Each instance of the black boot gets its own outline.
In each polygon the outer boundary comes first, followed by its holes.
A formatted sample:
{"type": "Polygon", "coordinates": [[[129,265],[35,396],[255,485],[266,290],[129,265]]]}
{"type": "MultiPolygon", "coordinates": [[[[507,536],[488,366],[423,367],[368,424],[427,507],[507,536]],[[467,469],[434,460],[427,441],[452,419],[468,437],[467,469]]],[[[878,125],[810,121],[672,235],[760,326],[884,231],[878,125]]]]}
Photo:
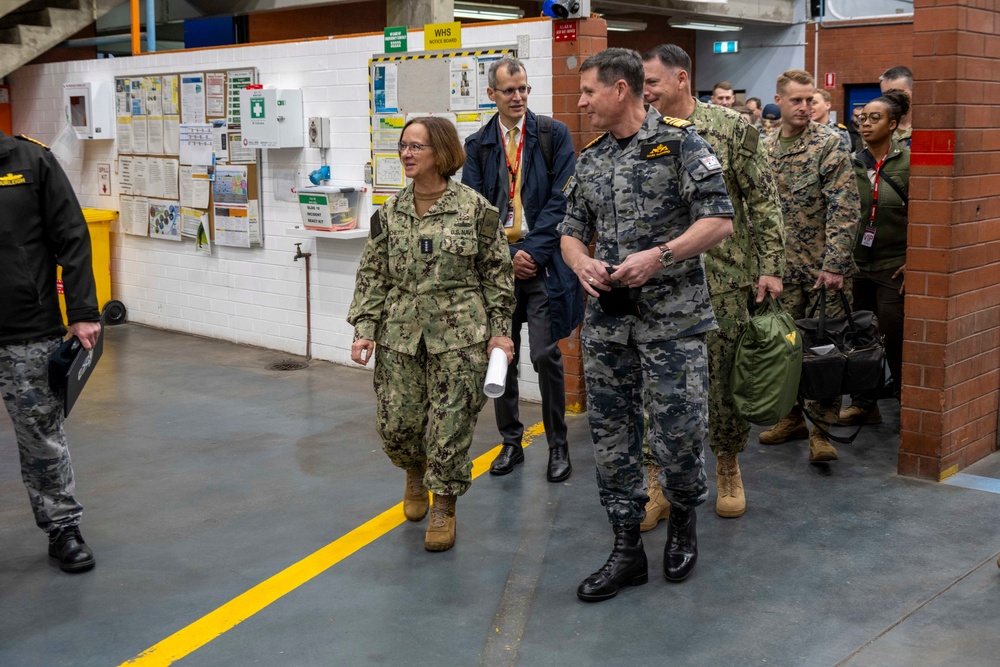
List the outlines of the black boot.
{"type": "Polygon", "coordinates": [[[620,525],[614,525],[615,541],[613,550],[604,566],[584,580],[578,588],[577,594],[580,599],[589,602],[606,600],[614,597],[622,586],[635,586],[648,583],[648,566],[638,525],[627,527],[620,525]]]}
{"type": "Polygon", "coordinates": [[[568,445],[564,444],[551,447],[549,451],[549,458],[547,470],[547,480],[550,482],[562,482],[569,478],[572,472],[572,466],[569,458],[568,449],[568,445]]]}
{"type": "Polygon", "coordinates": [[[78,526],[70,526],[49,533],[49,545],[48,554],[50,558],[58,559],[60,569],[66,572],[77,573],[91,569],[95,564],[95,558],[93,552],[86,544],[81,534],[78,526]]]}
{"type": "Polygon", "coordinates": [[[664,575],[667,580],[673,582],[681,582],[691,574],[697,560],[697,550],[696,517],[695,508],[684,508],[671,504],[667,533],[667,540],[664,552],[664,575]]]}

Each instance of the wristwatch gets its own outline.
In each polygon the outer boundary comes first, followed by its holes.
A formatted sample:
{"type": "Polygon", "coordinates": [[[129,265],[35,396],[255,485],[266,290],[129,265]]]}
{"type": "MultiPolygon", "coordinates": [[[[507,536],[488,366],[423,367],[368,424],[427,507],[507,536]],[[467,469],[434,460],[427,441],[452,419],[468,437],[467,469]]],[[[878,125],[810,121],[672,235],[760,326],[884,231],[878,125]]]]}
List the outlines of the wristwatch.
{"type": "Polygon", "coordinates": [[[675,262],[673,254],[671,250],[666,243],[665,243],[657,247],[660,253],[659,261],[664,268],[672,266],[675,262]]]}

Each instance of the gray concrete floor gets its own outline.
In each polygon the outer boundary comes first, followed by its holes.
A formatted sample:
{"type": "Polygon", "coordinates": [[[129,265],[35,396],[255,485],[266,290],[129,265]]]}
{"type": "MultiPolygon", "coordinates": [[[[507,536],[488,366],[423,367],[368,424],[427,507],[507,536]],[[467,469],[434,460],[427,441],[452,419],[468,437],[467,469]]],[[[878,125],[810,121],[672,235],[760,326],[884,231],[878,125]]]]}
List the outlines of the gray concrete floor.
{"type": "MultiPolygon", "coordinates": [[[[811,666],[1000,665],[1000,574],[995,563],[1000,546],[1000,494],[896,477],[898,407],[883,401],[884,425],[866,428],[856,445],[841,447],[840,462],[809,466],[805,443],[762,448],[754,433],[742,463],[750,510],[737,521],[717,518],[710,502],[699,514],[700,561],[691,580],[676,586],[660,577],[665,524],[645,536],[651,581],[602,604],[584,604],[574,597],[577,583],[604,562],[611,545],[610,529],[597,497],[586,417],[569,416],[574,476],[564,485],[544,481],[545,438],[528,448],[526,465],[505,478],[480,477],[458,504],[458,546],[438,555],[422,550],[424,524],[402,524],[179,661],[186,665],[625,665],[630,664],[811,666]]],[[[265,368],[287,355],[124,324],[108,330],[105,356],[68,423],[80,500],[86,507],[83,530],[99,561],[86,575],[64,575],[46,557],[44,536],[34,525],[19,476],[13,432],[5,416],[0,425],[0,666],[119,665],[401,501],[403,479],[382,454],[373,427],[373,394],[369,372],[318,362],[300,371],[276,372],[265,368]]],[[[474,457],[498,445],[490,406],[476,427],[474,457]]],[[[1000,479],[1000,457],[995,455],[963,472],[1000,479]]],[[[540,421],[538,405],[522,405],[526,424],[540,421]]]]}

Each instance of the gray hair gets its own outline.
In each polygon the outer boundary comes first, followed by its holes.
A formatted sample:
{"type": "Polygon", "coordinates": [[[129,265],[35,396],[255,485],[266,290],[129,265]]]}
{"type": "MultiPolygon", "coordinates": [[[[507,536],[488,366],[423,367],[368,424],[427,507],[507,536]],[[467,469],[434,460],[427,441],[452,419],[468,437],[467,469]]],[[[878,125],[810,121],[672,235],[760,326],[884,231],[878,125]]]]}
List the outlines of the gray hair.
{"type": "Polygon", "coordinates": [[[504,56],[504,57],[492,63],[489,69],[488,76],[488,86],[496,91],[498,83],[497,78],[497,73],[500,68],[505,66],[508,75],[515,76],[518,72],[526,70],[522,62],[518,59],[511,56],[504,56]]]}

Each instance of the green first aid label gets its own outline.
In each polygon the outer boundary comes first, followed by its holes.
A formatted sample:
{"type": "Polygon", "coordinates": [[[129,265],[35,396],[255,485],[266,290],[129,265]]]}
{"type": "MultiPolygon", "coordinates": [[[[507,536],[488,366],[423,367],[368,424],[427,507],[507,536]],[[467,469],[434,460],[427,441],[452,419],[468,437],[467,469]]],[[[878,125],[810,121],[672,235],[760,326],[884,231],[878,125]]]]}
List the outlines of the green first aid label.
{"type": "Polygon", "coordinates": [[[327,206],[328,202],[327,196],[323,195],[305,194],[299,194],[299,203],[305,205],[314,205],[327,206]]]}
{"type": "Polygon", "coordinates": [[[250,100],[251,112],[251,119],[261,119],[265,118],[265,107],[263,98],[253,98],[250,100]]]}

